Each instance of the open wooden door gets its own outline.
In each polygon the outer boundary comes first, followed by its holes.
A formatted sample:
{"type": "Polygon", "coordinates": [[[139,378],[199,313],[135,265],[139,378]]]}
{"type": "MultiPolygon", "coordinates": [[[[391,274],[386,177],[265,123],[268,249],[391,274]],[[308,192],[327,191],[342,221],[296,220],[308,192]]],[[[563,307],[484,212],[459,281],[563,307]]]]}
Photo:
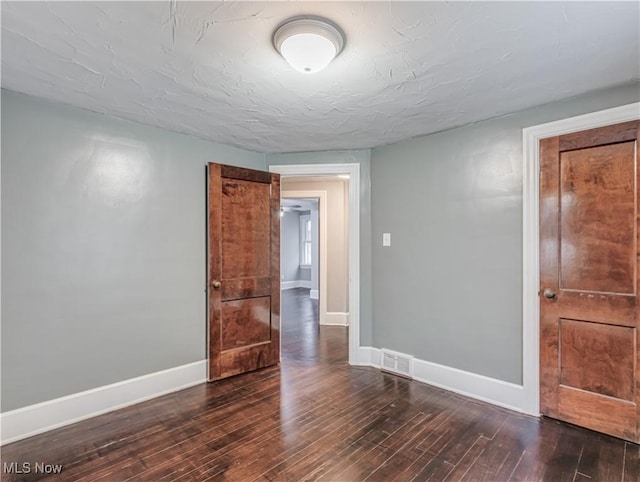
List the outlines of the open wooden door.
{"type": "Polygon", "coordinates": [[[280,178],[278,174],[210,163],[208,171],[209,253],[209,381],[215,380],[247,372],[278,363],[280,354],[280,259],[280,178]]]}
{"type": "Polygon", "coordinates": [[[640,370],[639,333],[640,323],[638,295],[639,273],[639,172],[637,145],[639,122],[634,121],[542,140],[540,144],[541,167],[540,180],[540,248],[541,410],[542,414],[632,441],[640,442],[640,370]]]}

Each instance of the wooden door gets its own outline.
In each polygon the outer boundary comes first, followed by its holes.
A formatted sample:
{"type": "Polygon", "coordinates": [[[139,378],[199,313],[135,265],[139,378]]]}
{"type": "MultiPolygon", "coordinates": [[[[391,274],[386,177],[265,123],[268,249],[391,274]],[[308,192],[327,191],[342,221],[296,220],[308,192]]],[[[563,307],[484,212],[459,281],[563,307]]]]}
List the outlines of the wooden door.
{"type": "Polygon", "coordinates": [[[208,173],[209,248],[209,380],[216,380],[279,363],[280,343],[279,323],[280,301],[279,251],[280,223],[280,179],[278,174],[210,163],[208,173]]]}
{"type": "Polygon", "coordinates": [[[632,441],[640,442],[640,375],[638,282],[639,278],[638,162],[637,145],[639,122],[634,121],[542,140],[540,144],[541,167],[540,180],[540,245],[541,413],[545,415],[632,441]]]}

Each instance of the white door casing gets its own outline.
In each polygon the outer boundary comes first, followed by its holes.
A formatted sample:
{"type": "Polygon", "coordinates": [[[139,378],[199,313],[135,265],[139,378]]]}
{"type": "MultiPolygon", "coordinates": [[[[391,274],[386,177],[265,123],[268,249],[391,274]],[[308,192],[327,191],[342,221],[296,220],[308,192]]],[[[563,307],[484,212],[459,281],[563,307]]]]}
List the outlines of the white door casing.
{"type": "Polygon", "coordinates": [[[540,341],[539,280],[539,183],[540,161],[540,140],[546,138],[634,120],[640,119],[640,102],[626,105],[530,127],[523,129],[523,385],[524,393],[522,411],[536,416],[540,416],[540,379],[539,368],[540,360],[539,345],[540,341]]]}
{"type": "Polygon", "coordinates": [[[349,363],[353,365],[360,364],[358,358],[360,343],[360,204],[360,165],[356,163],[345,163],[343,164],[315,164],[283,165],[271,165],[268,171],[279,173],[283,177],[325,176],[345,174],[349,174],[348,193],[349,204],[348,229],[348,243],[349,309],[349,363]]]}

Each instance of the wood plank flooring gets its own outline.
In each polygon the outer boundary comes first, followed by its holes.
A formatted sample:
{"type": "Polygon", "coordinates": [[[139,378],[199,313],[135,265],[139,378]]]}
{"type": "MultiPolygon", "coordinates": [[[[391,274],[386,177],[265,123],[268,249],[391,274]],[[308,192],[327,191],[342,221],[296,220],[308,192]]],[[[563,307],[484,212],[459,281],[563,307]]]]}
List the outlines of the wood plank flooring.
{"type": "Polygon", "coordinates": [[[308,300],[308,290],[299,289],[283,291],[282,365],[211,384],[204,384],[2,447],[2,464],[30,462],[31,474],[3,474],[2,480],[145,481],[365,481],[467,481],[640,481],[640,446],[548,419],[529,417],[369,368],[350,367],[347,363],[347,333],[345,327],[317,327],[317,303],[308,300]],[[63,464],[60,475],[34,474],[35,463],[63,464]]]}

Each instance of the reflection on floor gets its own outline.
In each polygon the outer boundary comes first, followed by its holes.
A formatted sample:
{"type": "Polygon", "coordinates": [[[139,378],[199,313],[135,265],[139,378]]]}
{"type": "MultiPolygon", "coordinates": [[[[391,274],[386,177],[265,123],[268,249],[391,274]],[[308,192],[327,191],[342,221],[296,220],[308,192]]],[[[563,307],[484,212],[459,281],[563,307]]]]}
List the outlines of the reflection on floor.
{"type": "Polygon", "coordinates": [[[281,319],[282,329],[282,355],[283,363],[295,360],[313,363],[320,361],[324,363],[346,362],[348,358],[348,332],[346,327],[334,326],[319,326],[318,300],[309,299],[309,289],[297,288],[282,291],[281,319]]]}
{"type": "MultiPolygon", "coordinates": [[[[47,480],[120,481],[250,481],[255,480],[286,481],[316,480],[331,481],[442,481],[446,480],[499,481],[640,481],[640,446],[551,420],[529,417],[433,387],[383,373],[373,368],[354,367],[347,364],[347,330],[343,327],[320,327],[316,324],[317,306],[302,290],[283,291],[283,353],[281,365],[216,382],[200,385],[2,447],[2,462],[63,464],[63,473],[47,480]]],[[[3,475],[3,480],[35,480],[46,475],[33,472],[18,476],[3,475]]]]}

